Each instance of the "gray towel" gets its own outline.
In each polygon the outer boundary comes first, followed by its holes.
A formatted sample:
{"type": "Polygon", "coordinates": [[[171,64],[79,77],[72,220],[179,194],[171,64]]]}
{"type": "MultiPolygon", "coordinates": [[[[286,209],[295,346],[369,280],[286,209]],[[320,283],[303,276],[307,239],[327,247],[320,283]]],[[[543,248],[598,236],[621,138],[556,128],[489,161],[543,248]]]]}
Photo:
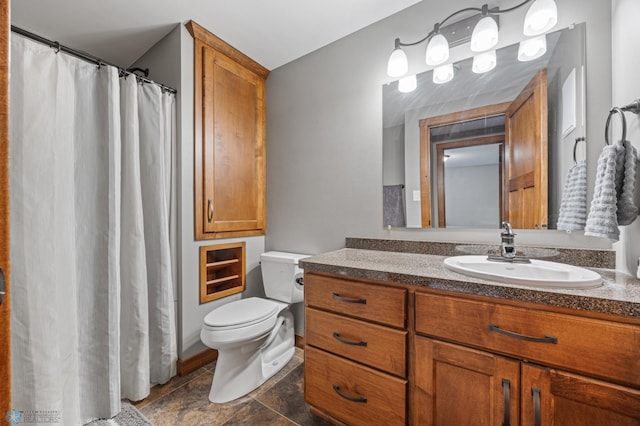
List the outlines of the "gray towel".
{"type": "Polygon", "coordinates": [[[567,175],[561,201],[557,226],[557,230],[562,230],[571,231],[584,229],[587,217],[587,170],[586,161],[581,161],[572,167],[567,175]]]}
{"type": "Polygon", "coordinates": [[[383,187],[383,204],[384,226],[400,227],[404,227],[406,223],[405,218],[403,195],[404,189],[404,185],[387,185],[383,187]]]}
{"type": "Polygon", "coordinates": [[[618,225],[623,226],[631,224],[635,220],[638,215],[638,209],[633,200],[634,196],[636,173],[637,159],[637,151],[629,141],[623,141],[624,150],[624,154],[621,168],[619,161],[617,165],[622,171],[616,174],[616,189],[618,194],[617,211],[617,215],[618,225]]]}
{"type": "Polygon", "coordinates": [[[590,209],[585,228],[584,235],[599,237],[604,237],[616,242],[619,238],[619,231],[617,217],[617,206],[618,200],[616,188],[616,171],[620,168],[616,166],[619,154],[625,150],[622,144],[605,145],[597,163],[596,178],[593,199],[592,198],[590,209]]]}

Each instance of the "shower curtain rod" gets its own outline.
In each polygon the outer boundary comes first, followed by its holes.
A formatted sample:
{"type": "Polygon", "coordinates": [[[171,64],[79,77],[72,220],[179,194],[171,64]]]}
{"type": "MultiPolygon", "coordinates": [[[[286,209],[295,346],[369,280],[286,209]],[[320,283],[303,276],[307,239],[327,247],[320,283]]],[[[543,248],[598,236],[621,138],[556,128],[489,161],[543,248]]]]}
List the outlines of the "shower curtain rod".
{"type": "Polygon", "coordinates": [[[63,45],[56,41],[52,41],[43,37],[13,25],[11,25],[11,31],[56,49],[56,53],[62,51],[88,62],[94,63],[99,66],[105,65],[112,66],[119,70],[120,76],[127,76],[133,74],[138,79],[144,82],[154,84],[160,86],[162,90],[175,94],[177,93],[177,90],[139,75],[133,72],[103,60],[87,53],[73,49],[63,45]]]}

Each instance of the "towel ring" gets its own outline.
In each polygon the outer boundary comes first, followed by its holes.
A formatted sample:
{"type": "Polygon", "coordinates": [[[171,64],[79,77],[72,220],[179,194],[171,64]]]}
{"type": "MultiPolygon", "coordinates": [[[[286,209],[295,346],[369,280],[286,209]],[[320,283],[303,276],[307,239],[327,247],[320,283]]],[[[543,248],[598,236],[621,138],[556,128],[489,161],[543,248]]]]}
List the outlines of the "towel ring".
{"type": "Polygon", "coordinates": [[[626,135],[627,127],[625,115],[623,109],[615,107],[610,109],[605,128],[605,137],[606,145],[610,145],[609,136],[609,128],[612,115],[616,113],[621,117],[622,125],[622,136],[621,140],[624,141],[626,140],[626,135]]]}

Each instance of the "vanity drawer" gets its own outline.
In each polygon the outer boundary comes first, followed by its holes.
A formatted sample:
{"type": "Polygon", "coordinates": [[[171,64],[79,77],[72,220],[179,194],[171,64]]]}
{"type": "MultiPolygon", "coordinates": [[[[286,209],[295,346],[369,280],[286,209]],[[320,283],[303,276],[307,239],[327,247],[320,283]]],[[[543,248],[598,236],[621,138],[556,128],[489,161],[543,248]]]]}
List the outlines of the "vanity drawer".
{"type": "Polygon", "coordinates": [[[305,350],[305,378],[304,382],[306,402],[340,420],[352,426],[361,425],[404,425],[406,420],[406,391],[407,381],[391,376],[317,349],[307,346],[305,350]]]}
{"type": "Polygon", "coordinates": [[[305,312],[305,320],[306,324],[305,343],[328,351],[401,377],[406,377],[406,340],[407,332],[348,318],[311,308],[307,308],[305,312]]]}
{"type": "Polygon", "coordinates": [[[443,339],[475,346],[518,357],[522,359],[582,372],[636,387],[640,386],[640,326],[582,317],[458,298],[416,292],[416,332],[443,339]]]}
{"type": "Polygon", "coordinates": [[[405,328],[406,290],[398,288],[389,287],[310,274],[305,274],[305,301],[307,305],[327,310],[400,328],[405,328]]]}

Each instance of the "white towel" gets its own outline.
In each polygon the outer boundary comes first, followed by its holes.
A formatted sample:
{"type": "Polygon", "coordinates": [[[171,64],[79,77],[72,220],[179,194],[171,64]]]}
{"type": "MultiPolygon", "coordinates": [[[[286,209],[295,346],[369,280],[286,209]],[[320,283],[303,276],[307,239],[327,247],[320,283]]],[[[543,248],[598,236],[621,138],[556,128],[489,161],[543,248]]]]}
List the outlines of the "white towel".
{"type": "Polygon", "coordinates": [[[567,175],[561,201],[557,226],[558,230],[572,231],[584,229],[587,217],[587,170],[586,161],[580,161],[572,167],[567,175]]]}
{"type": "Polygon", "coordinates": [[[619,232],[617,216],[617,211],[618,195],[616,189],[616,173],[621,168],[616,165],[620,153],[624,153],[624,146],[620,144],[605,145],[597,163],[596,176],[594,193],[587,220],[584,234],[589,236],[604,237],[614,241],[619,240],[619,232]]]}

